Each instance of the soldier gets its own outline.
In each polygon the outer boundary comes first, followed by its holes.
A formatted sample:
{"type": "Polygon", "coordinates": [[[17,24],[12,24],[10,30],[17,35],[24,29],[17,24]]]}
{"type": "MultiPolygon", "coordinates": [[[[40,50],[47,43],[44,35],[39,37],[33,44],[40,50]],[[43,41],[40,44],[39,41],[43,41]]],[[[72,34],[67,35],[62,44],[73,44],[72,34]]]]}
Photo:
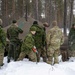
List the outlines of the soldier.
{"type": "Polygon", "coordinates": [[[3,66],[3,62],[4,54],[4,48],[6,44],[6,35],[2,28],[2,19],[0,19],[0,66],[3,66]]]}
{"type": "Polygon", "coordinates": [[[43,41],[43,36],[44,32],[43,28],[40,26],[39,26],[37,21],[34,21],[32,26],[31,27],[31,28],[36,27],[36,33],[34,37],[35,43],[35,45],[38,51],[37,60],[39,63],[41,55],[43,58],[43,62],[45,58],[43,52],[43,47],[45,44],[44,40],[45,41],[44,39],[43,41]]]}
{"type": "Polygon", "coordinates": [[[36,54],[37,51],[35,46],[35,42],[33,38],[34,37],[36,32],[36,28],[34,27],[29,29],[31,30],[30,31],[27,35],[24,40],[21,48],[21,52],[19,57],[18,60],[23,60],[23,59],[27,54],[29,59],[29,60],[35,62],[37,61],[36,54]]]}
{"type": "Polygon", "coordinates": [[[47,47],[46,34],[46,28],[49,27],[48,23],[46,21],[43,25],[43,30],[44,30],[42,38],[43,49],[41,53],[42,53],[43,61],[46,62],[47,60],[47,47]]]}
{"type": "Polygon", "coordinates": [[[46,27],[48,27],[49,26],[47,22],[46,21],[43,25],[43,29],[44,31],[43,36],[42,40],[43,38],[43,44],[45,47],[46,43],[46,27]]]}
{"type": "Polygon", "coordinates": [[[73,24],[71,29],[70,30],[68,37],[69,49],[69,57],[75,57],[75,24],[73,24]]]}
{"type": "Polygon", "coordinates": [[[20,49],[20,43],[21,43],[19,38],[19,34],[24,32],[23,31],[23,30],[18,27],[17,22],[16,20],[13,20],[11,25],[7,30],[7,37],[10,41],[9,49],[8,54],[8,63],[9,63],[11,58],[15,59],[13,60],[16,61],[19,55],[19,53],[18,53],[20,49]]]}
{"type": "Polygon", "coordinates": [[[47,53],[48,58],[47,63],[49,64],[53,64],[58,63],[59,50],[61,45],[62,45],[64,41],[64,37],[61,29],[57,26],[57,22],[55,20],[53,23],[53,28],[51,29],[50,30],[47,35],[47,44],[48,48],[47,53]],[[54,58],[54,63],[52,63],[53,61],[53,56],[54,58]]]}

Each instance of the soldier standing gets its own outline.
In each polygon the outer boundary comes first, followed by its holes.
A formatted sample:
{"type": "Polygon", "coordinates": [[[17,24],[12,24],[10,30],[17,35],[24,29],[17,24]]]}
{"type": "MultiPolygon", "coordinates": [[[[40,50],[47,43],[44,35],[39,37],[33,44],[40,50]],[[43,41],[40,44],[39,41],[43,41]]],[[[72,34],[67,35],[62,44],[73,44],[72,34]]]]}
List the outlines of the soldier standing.
{"type": "Polygon", "coordinates": [[[36,55],[37,51],[35,46],[35,42],[33,38],[34,37],[36,32],[36,28],[34,27],[32,28],[30,28],[30,30],[28,34],[27,35],[24,40],[21,48],[21,52],[19,57],[18,60],[23,60],[23,59],[27,54],[29,59],[29,60],[35,62],[37,61],[36,55]]]}
{"type": "Polygon", "coordinates": [[[8,54],[8,63],[9,63],[11,58],[15,59],[13,60],[16,61],[19,55],[18,54],[19,49],[20,51],[20,46],[19,48],[21,41],[20,43],[19,34],[24,32],[23,31],[23,30],[18,27],[17,22],[16,20],[13,20],[11,25],[7,30],[7,37],[10,41],[9,49],[8,54]]]}
{"type": "Polygon", "coordinates": [[[64,37],[61,29],[57,26],[57,22],[55,20],[53,23],[53,28],[51,29],[50,30],[47,35],[47,43],[48,47],[47,54],[48,58],[47,63],[49,64],[53,64],[58,63],[58,59],[60,47],[63,43],[64,41],[64,37]],[[53,61],[53,56],[54,58],[54,63],[52,63],[53,61]]]}
{"type": "Polygon", "coordinates": [[[68,37],[69,49],[69,57],[75,57],[75,24],[73,24],[71,29],[70,30],[68,37]]]}
{"type": "Polygon", "coordinates": [[[3,66],[3,62],[4,54],[4,48],[6,44],[6,35],[2,28],[2,19],[0,19],[0,66],[3,66]]]}
{"type": "Polygon", "coordinates": [[[46,34],[46,28],[49,27],[48,23],[46,21],[43,25],[43,32],[44,30],[42,38],[43,49],[41,53],[43,53],[40,55],[42,55],[44,63],[45,62],[47,61],[47,47],[46,34]]]}
{"type": "Polygon", "coordinates": [[[42,39],[44,32],[44,31],[42,27],[38,25],[38,22],[36,21],[34,21],[32,26],[31,27],[31,28],[36,27],[36,33],[34,37],[35,43],[35,45],[38,51],[37,60],[39,63],[41,55],[42,56],[44,61],[45,58],[43,52],[43,47],[45,44],[44,45],[45,41],[44,43],[45,39],[44,41],[43,38],[42,39]]]}

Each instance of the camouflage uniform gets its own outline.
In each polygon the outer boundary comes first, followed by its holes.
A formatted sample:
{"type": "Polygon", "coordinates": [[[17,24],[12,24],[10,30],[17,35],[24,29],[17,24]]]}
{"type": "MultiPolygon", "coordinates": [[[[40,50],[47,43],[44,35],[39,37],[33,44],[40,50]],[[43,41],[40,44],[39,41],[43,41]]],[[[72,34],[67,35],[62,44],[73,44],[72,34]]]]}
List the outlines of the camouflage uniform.
{"type": "Polygon", "coordinates": [[[47,44],[46,37],[47,29],[49,26],[47,22],[46,21],[43,25],[43,29],[44,31],[43,36],[42,40],[43,38],[43,46],[44,50],[43,53],[44,53],[43,56],[44,54],[43,61],[46,62],[47,60],[47,44]]]}
{"type": "MultiPolygon", "coordinates": [[[[3,65],[3,58],[4,58],[4,48],[6,44],[6,35],[2,28],[0,24],[0,66],[2,66],[3,65]]],[[[1,23],[0,23],[1,24],[1,23]]]]}
{"type": "Polygon", "coordinates": [[[25,38],[21,48],[21,52],[19,57],[18,60],[22,60],[27,54],[29,59],[30,60],[34,62],[38,61],[37,60],[36,58],[36,54],[37,53],[33,52],[32,48],[36,45],[35,44],[33,37],[35,35],[33,35],[31,33],[27,34],[27,36],[25,38]]]}
{"type": "Polygon", "coordinates": [[[21,42],[19,38],[19,34],[24,32],[23,31],[23,30],[18,27],[14,24],[12,24],[7,30],[7,36],[10,41],[9,49],[8,54],[8,61],[9,63],[11,58],[12,58],[16,61],[19,55],[20,51],[20,48],[21,44],[20,46],[21,42]]]}
{"type": "Polygon", "coordinates": [[[43,61],[46,62],[47,60],[47,47],[46,34],[46,29],[47,28],[43,27],[44,33],[43,31],[42,41],[43,47],[43,51],[41,52],[43,56],[41,57],[43,57],[43,61]]]}
{"type": "Polygon", "coordinates": [[[45,39],[44,41],[45,37],[45,33],[43,28],[39,26],[37,25],[39,24],[33,24],[31,27],[31,28],[36,27],[36,33],[34,37],[35,43],[35,45],[38,51],[37,59],[38,63],[40,60],[40,56],[44,57],[43,58],[43,62],[45,60],[46,56],[46,52],[44,48],[43,48],[45,44],[45,39]]]}
{"type": "Polygon", "coordinates": [[[75,28],[74,27],[75,25],[73,24],[71,29],[69,33],[68,39],[69,47],[69,57],[75,57],[75,28]]]}
{"type": "Polygon", "coordinates": [[[51,29],[50,30],[47,35],[47,40],[48,50],[47,51],[48,59],[47,63],[50,64],[52,64],[53,58],[54,56],[54,64],[57,63],[58,63],[58,59],[60,46],[61,45],[63,44],[64,40],[62,32],[62,31],[57,25],[55,26],[51,29]]]}

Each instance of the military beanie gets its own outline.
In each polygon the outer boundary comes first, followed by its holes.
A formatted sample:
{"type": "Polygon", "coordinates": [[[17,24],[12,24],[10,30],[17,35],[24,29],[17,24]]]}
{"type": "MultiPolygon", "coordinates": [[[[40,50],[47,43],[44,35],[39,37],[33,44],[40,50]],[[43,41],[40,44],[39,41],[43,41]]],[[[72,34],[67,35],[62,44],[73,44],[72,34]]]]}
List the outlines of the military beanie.
{"type": "Polygon", "coordinates": [[[36,27],[32,27],[31,26],[30,31],[36,31],[36,27]]]}
{"type": "Polygon", "coordinates": [[[18,21],[14,20],[13,19],[12,23],[16,23],[18,21]]]}
{"type": "Polygon", "coordinates": [[[57,26],[57,21],[53,21],[52,25],[55,26],[57,26]]]}
{"type": "Polygon", "coordinates": [[[34,20],[33,25],[38,25],[38,23],[39,22],[35,21],[34,20]]]}

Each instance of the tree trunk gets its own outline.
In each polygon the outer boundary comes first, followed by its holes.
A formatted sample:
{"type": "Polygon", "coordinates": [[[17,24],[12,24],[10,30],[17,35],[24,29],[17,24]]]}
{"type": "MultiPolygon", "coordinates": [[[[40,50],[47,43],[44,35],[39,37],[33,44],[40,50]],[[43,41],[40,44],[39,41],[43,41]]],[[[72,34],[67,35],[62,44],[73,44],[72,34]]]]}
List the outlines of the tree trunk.
{"type": "Polygon", "coordinates": [[[69,29],[70,29],[73,22],[73,4],[74,0],[71,0],[71,4],[70,11],[70,20],[69,29]]]}
{"type": "Polygon", "coordinates": [[[64,35],[66,36],[67,35],[66,30],[66,23],[67,17],[66,19],[67,15],[67,0],[64,0],[64,25],[63,23],[64,27],[64,35]]]}
{"type": "Polygon", "coordinates": [[[38,20],[38,0],[36,0],[36,20],[38,20]]]}

